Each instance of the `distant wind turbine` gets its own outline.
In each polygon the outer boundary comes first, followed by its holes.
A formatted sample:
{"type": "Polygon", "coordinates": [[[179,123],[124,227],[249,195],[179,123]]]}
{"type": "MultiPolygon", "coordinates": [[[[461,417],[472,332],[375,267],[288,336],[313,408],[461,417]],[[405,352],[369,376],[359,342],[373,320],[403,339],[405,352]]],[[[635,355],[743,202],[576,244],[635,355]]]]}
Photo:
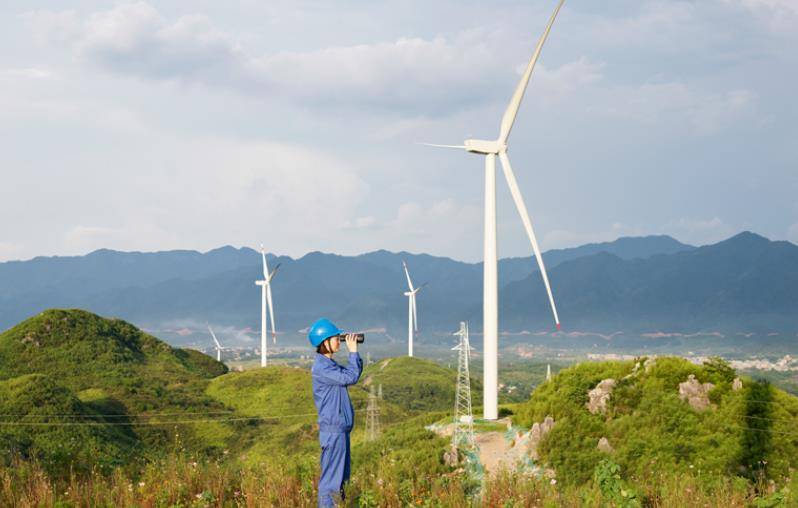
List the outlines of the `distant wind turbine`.
{"type": "Polygon", "coordinates": [[[417,288],[414,288],[406,263],[403,260],[403,267],[406,275],[408,286],[408,291],[404,292],[404,295],[408,297],[408,356],[413,358],[413,344],[414,332],[417,332],[418,328],[416,297],[417,293],[427,284],[425,283],[417,288]]]}
{"type": "Polygon", "coordinates": [[[208,329],[214,341],[217,354],[217,361],[221,362],[221,354],[224,348],[222,346],[218,340],[210,325],[208,325],[208,329]]]}
{"type": "Polygon", "coordinates": [[[499,136],[496,140],[484,140],[468,139],[461,145],[431,145],[449,148],[462,148],[469,152],[485,155],[484,265],[483,309],[484,369],[483,405],[485,419],[494,420],[498,418],[498,291],[497,268],[496,215],[496,156],[500,159],[504,175],[534,252],[545,286],[557,329],[560,330],[560,323],[543,260],[527,209],[520,191],[507,154],[509,136],[533,70],[553,24],[564,2],[560,0],[555,8],[505,112],[501,120],[499,136]]]}
{"type": "Polygon", "coordinates": [[[280,264],[275,267],[273,271],[269,272],[266,255],[263,245],[261,245],[261,250],[263,270],[263,280],[256,280],[255,284],[261,286],[262,291],[261,300],[261,367],[267,366],[267,317],[266,312],[268,304],[269,315],[274,343],[276,343],[276,335],[272,294],[271,289],[271,281],[279,268],[280,264]]]}

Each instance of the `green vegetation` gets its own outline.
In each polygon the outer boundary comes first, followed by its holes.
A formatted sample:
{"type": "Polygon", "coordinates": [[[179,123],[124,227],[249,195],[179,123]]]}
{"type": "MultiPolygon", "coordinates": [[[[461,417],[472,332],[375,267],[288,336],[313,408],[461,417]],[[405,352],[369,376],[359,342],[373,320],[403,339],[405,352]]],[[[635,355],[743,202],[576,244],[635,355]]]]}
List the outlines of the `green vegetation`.
{"type": "MultiPolygon", "coordinates": [[[[382,385],[385,399],[412,413],[435,411],[451,411],[453,407],[457,374],[455,370],[449,369],[430,361],[418,358],[400,357],[384,359],[367,367],[363,374],[364,384],[382,385]]],[[[482,399],[481,380],[471,377],[472,400],[477,401],[482,399]]]]}
{"type": "MultiPolygon", "coordinates": [[[[736,374],[722,359],[699,366],[677,358],[659,358],[653,363],[624,362],[582,363],[560,371],[551,382],[540,384],[526,402],[506,397],[501,413],[525,428],[551,414],[556,424],[538,445],[539,463],[549,473],[525,474],[503,471],[481,482],[464,468],[449,467],[442,458],[450,440],[424,429],[428,424],[450,420],[456,372],[425,360],[403,357],[379,361],[366,369],[359,383],[349,389],[357,414],[352,438],[353,476],[347,492],[350,506],[765,506],[798,505],[798,400],[764,381],[743,378],[741,390],[732,388],[736,374]],[[381,385],[384,397],[380,402],[382,433],[374,443],[364,441],[368,391],[381,385]],[[712,383],[707,410],[696,410],[679,398],[679,385],[693,375],[699,383],[712,383]],[[591,414],[585,406],[591,389],[608,377],[617,380],[604,413],[591,414]],[[597,442],[605,436],[614,450],[598,451],[597,442]]],[[[223,365],[199,353],[172,348],[123,321],[106,319],[81,311],[47,311],[0,335],[0,498],[0,506],[314,506],[319,450],[309,370],[281,365],[230,373],[223,365]]],[[[517,363],[509,368],[503,382],[525,389],[544,380],[545,364],[517,363]]],[[[477,432],[506,432],[504,423],[474,421],[477,432]]],[[[473,401],[481,401],[481,385],[473,380],[473,401]]]]}
{"type": "Polygon", "coordinates": [[[550,414],[555,420],[555,426],[542,442],[540,448],[542,460],[552,465],[564,484],[575,485],[591,480],[596,469],[608,455],[596,449],[599,438],[606,437],[614,450],[610,455],[628,480],[643,478],[653,470],[680,475],[699,474],[708,487],[720,477],[758,480],[760,476],[780,483],[791,477],[798,464],[798,399],[763,383],[743,378],[743,389],[732,390],[733,371],[717,359],[701,367],[678,358],[658,358],[648,370],[642,367],[635,370],[635,362],[583,363],[567,369],[535,391],[529,403],[517,410],[517,422],[528,426],[550,414]],[[714,383],[708,394],[711,407],[703,411],[696,410],[679,398],[679,384],[693,374],[700,383],[714,383]],[[589,390],[608,377],[619,380],[609,399],[606,414],[592,414],[585,408],[589,390]]]}

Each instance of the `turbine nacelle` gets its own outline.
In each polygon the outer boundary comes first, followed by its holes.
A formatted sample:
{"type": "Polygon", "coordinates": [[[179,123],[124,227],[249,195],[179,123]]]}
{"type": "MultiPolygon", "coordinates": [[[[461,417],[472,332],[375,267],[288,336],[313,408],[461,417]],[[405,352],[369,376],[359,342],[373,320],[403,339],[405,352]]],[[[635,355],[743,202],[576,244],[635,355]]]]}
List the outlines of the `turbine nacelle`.
{"type": "Polygon", "coordinates": [[[489,154],[498,154],[506,152],[507,145],[499,142],[498,140],[491,141],[485,140],[469,139],[464,142],[464,147],[468,152],[488,155],[489,154]]]}

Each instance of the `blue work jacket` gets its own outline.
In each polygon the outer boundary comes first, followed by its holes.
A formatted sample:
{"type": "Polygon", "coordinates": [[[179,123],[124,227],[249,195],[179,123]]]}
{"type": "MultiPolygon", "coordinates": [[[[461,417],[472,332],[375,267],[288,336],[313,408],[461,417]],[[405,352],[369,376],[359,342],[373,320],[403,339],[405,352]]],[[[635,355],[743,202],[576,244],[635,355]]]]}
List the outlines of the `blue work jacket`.
{"type": "Polygon", "coordinates": [[[314,401],[318,412],[318,421],[320,433],[347,433],[352,430],[354,422],[354,411],[348,394],[347,386],[357,383],[363,368],[363,363],[358,353],[349,353],[349,364],[345,367],[340,365],[333,360],[317,353],[311,370],[314,401]]]}

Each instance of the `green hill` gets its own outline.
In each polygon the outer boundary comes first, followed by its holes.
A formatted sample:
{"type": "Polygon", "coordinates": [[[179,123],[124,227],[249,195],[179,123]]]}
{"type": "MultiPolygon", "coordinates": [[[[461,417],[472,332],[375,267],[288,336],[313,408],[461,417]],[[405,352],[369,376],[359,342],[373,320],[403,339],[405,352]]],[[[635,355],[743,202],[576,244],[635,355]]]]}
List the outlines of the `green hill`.
{"type": "Polygon", "coordinates": [[[742,388],[733,389],[734,371],[720,359],[698,366],[679,358],[658,358],[644,368],[644,361],[582,363],[561,371],[551,382],[541,385],[526,404],[521,405],[516,416],[517,423],[528,426],[550,415],[556,420],[553,429],[542,440],[539,447],[541,461],[553,467],[563,483],[575,485],[590,479],[597,465],[608,457],[619,465],[627,478],[642,478],[654,471],[683,474],[697,474],[708,481],[719,476],[737,476],[753,478],[763,475],[778,481],[789,476],[798,465],[798,399],[761,381],[742,378],[742,388]],[[679,387],[691,374],[700,383],[713,383],[707,393],[709,407],[700,411],[680,398],[679,387]],[[610,378],[616,380],[604,413],[591,414],[585,406],[589,399],[588,392],[601,381],[610,378]],[[597,444],[603,436],[614,450],[608,453],[599,451],[597,444]]]}
{"type": "MultiPolygon", "coordinates": [[[[81,422],[98,429],[111,426],[123,429],[127,438],[115,441],[113,446],[125,449],[127,454],[141,454],[162,449],[166,445],[173,446],[178,435],[182,446],[195,451],[218,451],[227,444],[225,437],[231,434],[229,426],[216,423],[181,425],[181,432],[173,422],[181,422],[196,415],[230,410],[204,393],[209,379],[228,371],[224,365],[198,352],[176,349],[121,320],[104,318],[82,310],[48,310],[0,334],[0,379],[10,386],[24,382],[26,376],[35,375],[47,380],[47,390],[37,404],[25,399],[16,399],[27,395],[20,391],[2,404],[45,411],[79,401],[74,411],[65,411],[58,421],[70,421],[73,435],[81,422]]],[[[61,446],[57,437],[64,426],[37,426],[35,433],[30,423],[24,428],[36,434],[52,436],[48,440],[61,446]]],[[[125,456],[109,448],[107,454],[115,460],[125,456]]],[[[1,427],[11,427],[17,419],[12,415],[1,427]]],[[[98,446],[107,448],[108,442],[100,440],[98,446]]],[[[87,442],[83,448],[90,450],[94,446],[87,442]]]]}
{"type": "MultiPolygon", "coordinates": [[[[312,396],[311,377],[309,370],[282,366],[272,366],[240,372],[231,372],[213,379],[206,390],[207,395],[228,407],[235,409],[240,416],[253,418],[237,437],[234,450],[248,462],[269,461],[279,456],[313,454],[318,454],[318,438],[316,424],[316,410],[312,396]]],[[[362,439],[365,427],[368,390],[362,380],[348,389],[356,412],[355,425],[352,438],[354,443],[362,439]]],[[[379,403],[381,425],[387,426],[404,418],[407,413],[400,407],[382,399],[379,403]]]]}
{"type": "Polygon", "coordinates": [[[138,445],[138,440],[122,427],[99,423],[95,425],[73,425],[96,413],[91,406],[84,403],[71,392],[46,375],[31,373],[0,382],[0,463],[6,463],[15,456],[38,461],[47,471],[60,472],[72,470],[86,472],[96,465],[104,469],[123,464],[130,458],[132,445],[138,445]]]}
{"type": "MultiPolygon", "coordinates": [[[[363,384],[367,386],[373,383],[376,387],[382,383],[384,398],[409,412],[436,411],[449,411],[453,410],[457,374],[455,370],[446,368],[428,360],[412,357],[396,357],[382,360],[367,367],[363,374],[363,384]]],[[[471,377],[472,401],[481,401],[482,395],[481,380],[471,377]]]]}

